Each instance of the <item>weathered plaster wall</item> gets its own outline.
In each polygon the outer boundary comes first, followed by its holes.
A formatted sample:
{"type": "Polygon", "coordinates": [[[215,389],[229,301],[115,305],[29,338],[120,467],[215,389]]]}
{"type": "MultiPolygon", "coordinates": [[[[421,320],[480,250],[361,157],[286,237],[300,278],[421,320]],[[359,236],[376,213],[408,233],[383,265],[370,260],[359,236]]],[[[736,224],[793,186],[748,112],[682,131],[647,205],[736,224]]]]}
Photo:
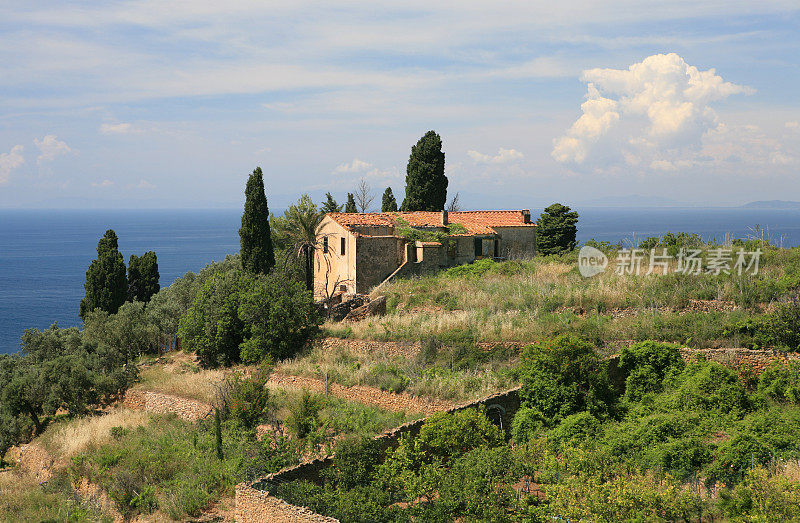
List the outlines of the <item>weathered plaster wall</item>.
{"type": "Polygon", "coordinates": [[[324,252],[322,247],[315,250],[314,263],[314,281],[315,297],[322,298],[332,295],[337,291],[339,285],[347,285],[347,294],[353,294],[355,290],[356,275],[355,270],[355,236],[329,217],[325,216],[317,230],[317,237],[321,243],[326,237],[328,242],[328,253],[324,252]],[[341,237],[345,237],[345,255],[341,254],[341,237]]]}
{"type": "Polygon", "coordinates": [[[510,258],[530,257],[536,254],[536,227],[527,226],[525,227],[495,227],[495,229],[501,237],[500,244],[500,256],[510,258]]]}
{"type": "Polygon", "coordinates": [[[404,240],[394,236],[373,236],[369,237],[355,237],[356,293],[366,294],[374,287],[382,282],[402,264],[404,257],[404,240]]]}
{"type": "Polygon", "coordinates": [[[448,247],[448,264],[452,266],[465,264],[474,261],[475,257],[474,238],[470,236],[465,237],[461,236],[449,238],[450,244],[448,247]]]}

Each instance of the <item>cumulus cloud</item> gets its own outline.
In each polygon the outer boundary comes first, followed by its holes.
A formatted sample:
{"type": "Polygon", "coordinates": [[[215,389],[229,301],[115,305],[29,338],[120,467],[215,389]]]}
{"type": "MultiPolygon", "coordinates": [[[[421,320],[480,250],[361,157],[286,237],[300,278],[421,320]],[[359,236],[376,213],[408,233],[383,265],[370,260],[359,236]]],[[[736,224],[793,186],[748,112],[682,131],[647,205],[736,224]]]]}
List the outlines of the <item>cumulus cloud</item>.
{"type": "Polygon", "coordinates": [[[91,185],[92,187],[105,188],[110,187],[114,185],[114,182],[110,180],[106,179],[103,180],[98,182],[92,182],[91,185]]]}
{"type": "Polygon", "coordinates": [[[373,167],[373,164],[363,161],[355,157],[352,162],[347,163],[343,163],[338,166],[333,171],[340,174],[364,172],[368,170],[373,167]]]}
{"type": "Polygon", "coordinates": [[[8,183],[11,171],[19,167],[25,163],[25,159],[22,155],[24,149],[22,145],[16,145],[7,153],[0,153],[0,186],[8,183]]]}
{"type": "Polygon", "coordinates": [[[525,156],[520,152],[514,149],[510,149],[500,148],[497,155],[493,156],[488,154],[483,154],[474,150],[468,150],[466,154],[477,163],[482,164],[505,164],[515,162],[522,159],[525,156]]]}
{"type": "Polygon", "coordinates": [[[56,135],[48,134],[42,140],[34,139],[34,143],[41,153],[37,158],[37,163],[41,164],[45,162],[52,161],[56,156],[70,153],[72,150],[66,143],[57,139],[56,135]]]}
{"type": "Polygon", "coordinates": [[[100,133],[105,135],[122,134],[128,134],[136,131],[130,123],[117,123],[115,124],[102,124],[99,129],[100,133]]]}
{"type": "Polygon", "coordinates": [[[704,138],[720,126],[717,116],[710,104],[736,94],[753,94],[753,89],[726,81],[712,69],[702,71],[688,64],[678,54],[670,53],[650,56],[624,70],[612,69],[593,69],[584,71],[581,79],[588,84],[586,100],[581,106],[583,113],[563,135],[555,140],[551,155],[557,162],[601,168],[616,164],[640,166],[663,171],[675,170],[693,161],[701,153],[704,138]]]}

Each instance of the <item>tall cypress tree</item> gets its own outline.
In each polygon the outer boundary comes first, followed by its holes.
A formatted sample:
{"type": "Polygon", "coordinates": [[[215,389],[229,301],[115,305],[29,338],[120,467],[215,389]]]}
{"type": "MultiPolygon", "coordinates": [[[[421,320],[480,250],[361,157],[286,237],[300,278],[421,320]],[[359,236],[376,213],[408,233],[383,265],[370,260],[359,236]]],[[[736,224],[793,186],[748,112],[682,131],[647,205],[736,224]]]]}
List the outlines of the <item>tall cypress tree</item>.
{"type": "Polygon", "coordinates": [[[152,251],[148,251],[141,256],[131,255],[128,266],[128,301],[134,301],[149,302],[152,296],[160,290],[158,265],[156,253],[152,251]]]}
{"type": "Polygon", "coordinates": [[[347,203],[346,203],[344,212],[347,213],[358,213],[358,212],[355,201],[354,196],[352,193],[348,193],[347,198],[347,203]]]}
{"type": "Polygon", "coordinates": [[[90,312],[98,308],[115,315],[121,305],[126,302],[128,288],[124,259],[118,249],[118,238],[114,231],[109,229],[99,241],[97,249],[98,257],[92,261],[86,273],[85,296],[80,303],[79,314],[82,320],[90,312]]]}
{"type": "Polygon", "coordinates": [[[268,206],[264,186],[262,168],[257,167],[250,176],[247,182],[245,191],[246,199],[239,232],[240,238],[241,257],[242,267],[249,272],[265,274],[269,272],[275,264],[275,259],[270,230],[268,206]]]}
{"type": "Polygon", "coordinates": [[[398,210],[397,202],[392,192],[391,187],[387,187],[382,197],[382,203],[381,212],[394,212],[398,210]]]}
{"type": "Polygon", "coordinates": [[[443,151],[441,138],[436,132],[431,130],[424,135],[412,148],[407,168],[406,187],[406,195],[401,208],[404,211],[440,211],[446,207],[448,180],[445,174],[445,155],[443,151]]]}

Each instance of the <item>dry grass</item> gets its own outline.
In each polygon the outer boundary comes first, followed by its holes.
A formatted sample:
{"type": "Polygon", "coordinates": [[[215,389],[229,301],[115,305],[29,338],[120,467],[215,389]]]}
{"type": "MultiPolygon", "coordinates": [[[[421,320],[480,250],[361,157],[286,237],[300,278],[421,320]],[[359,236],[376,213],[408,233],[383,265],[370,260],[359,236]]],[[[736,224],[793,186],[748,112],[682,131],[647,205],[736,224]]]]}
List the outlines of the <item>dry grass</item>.
{"type": "MultiPolygon", "coordinates": [[[[791,288],[791,279],[781,278],[800,265],[800,250],[775,251],[764,259],[758,276],[675,275],[673,266],[669,275],[620,275],[611,270],[587,280],[579,275],[574,260],[555,262],[546,258],[498,263],[483,275],[456,275],[443,272],[435,275],[395,281],[382,288],[381,292],[387,296],[390,312],[382,318],[371,318],[355,323],[326,323],[324,329],[333,336],[381,340],[418,340],[423,337],[470,329],[482,341],[533,341],[549,337],[593,316],[602,316],[589,321],[605,327],[608,341],[636,338],[645,331],[638,323],[621,317],[683,314],[691,300],[719,300],[736,303],[745,309],[782,299],[791,288]]],[[[597,325],[589,325],[590,335],[598,331],[597,325]]],[[[658,332],[660,320],[656,320],[652,330],[658,332]]],[[[686,337],[681,333],[681,339],[669,340],[683,342],[686,337]]]]}
{"type": "Polygon", "coordinates": [[[61,485],[40,485],[36,479],[26,474],[11,469],[0,472],[0,521],[58,521],[81,522],[114,521],[92,509],[85,503],[80,503],[66,481],[60,481],[61,485]]]}
{"type": "Polygon", "coordinates": [[[141,382],[134,387],[138,389],[164,393],[210,403],[214,398],[216,384],[223,380],[229,370],[211,369],[201,369],[187,353],[177,352],[161,359],[158,363],[144,368],[141,373],[141,382]]]}
{"type": "Polygon", "coordinates": [[[800,460],[793,460],[785,463],[782,467],[782,474],[792,481],[800,483],[800,460]]]}
{"type": "Polygon", "coordinates": [[[323,380],[327,378],[332,382],[347,386],[361,385],[373,387],[392,392],[407,392],[417,396],[434,398],[457,402],[469,401],[507,389],[514,385],[508,377],[507,369],[510,362],[490,363],[472,369],[452,370],[446,367],[425,365],[403,356],[393,356],[378,352],[370,353],[352,351],[342,348],[328,351],[316,346],[306,355],[279,364],[275,369],[283,374],[309,377],[323,380]]]}
{"type": "Polygon", "coordinates": [[[111,427],[134,428],[146,424],[150,418],[149,414],[143,411],[135,411],[123,408],[115,408],[103,415],[86,417],[76,419],[49,427],[41,437],[40,441],[51,454],[63,458],[70,458],[84,451],[93,445],[102,445],[111,441],[111,427]]]}

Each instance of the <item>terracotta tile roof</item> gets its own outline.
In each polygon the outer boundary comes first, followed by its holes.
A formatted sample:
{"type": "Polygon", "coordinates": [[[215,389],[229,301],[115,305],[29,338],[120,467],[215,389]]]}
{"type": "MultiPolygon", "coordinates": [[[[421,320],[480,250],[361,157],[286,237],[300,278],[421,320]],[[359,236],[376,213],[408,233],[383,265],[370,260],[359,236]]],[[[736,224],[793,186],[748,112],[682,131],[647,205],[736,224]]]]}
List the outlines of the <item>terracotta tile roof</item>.
{"type": "MultiPolygon", "coordinates": [[[[535,227],[535,223],[525,223],[522,211],[510,210],[501,211],[461,211],[448,213],[448,222],[463,225],[467,230],[466,234],[456,234],[460,236],[489,235],[497,233],[492,227],[535,227]]],[[[362,226],[395,226],[398,217],[405,221],[412,227],[441,227],[442,212],[417,211],[417,212],[373,213],[329,213],[330,217],[341,225],[347,228],[362,226]]]]}

